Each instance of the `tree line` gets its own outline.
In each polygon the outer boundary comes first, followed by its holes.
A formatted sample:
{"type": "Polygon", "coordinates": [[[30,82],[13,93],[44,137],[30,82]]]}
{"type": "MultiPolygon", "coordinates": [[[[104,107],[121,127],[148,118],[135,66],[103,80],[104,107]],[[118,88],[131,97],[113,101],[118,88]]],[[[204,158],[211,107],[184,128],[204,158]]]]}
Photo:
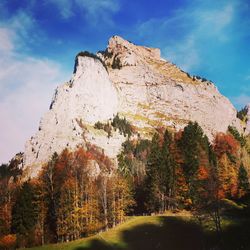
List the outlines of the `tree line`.
{"type": "Polygon", "coordinates": [[[16,246],[21,247],[40,245],[47,243],[71,241],[112,227],[124,221],[125,215],[163,213],[167,210],[174,210],[187,209],[198,215],[206,213],[212,218],[217,231],[221,231],[220,218],[220,204],[225,199],[238,199],[249,193],[249,182],[246,167],[249,167],[249,142],[231,126],[226,134],[221,133],[217,134],[212,145],[197,122],[190,122],[183,131],[173,132],[163,128],[159,128],[151,139],[143,139],[129,135],[123,144],[121,153],[117,156],[118,168],[114,168],[114,163],[95,146],[89,144],[87,148],[78,147],[74,152],[65,149],[59,156],[55,153],[36,178],[21,183],[20,178],[21,174],[16,161],[0,167],[0,246],[4,249],[10,249],[16,246]]]}

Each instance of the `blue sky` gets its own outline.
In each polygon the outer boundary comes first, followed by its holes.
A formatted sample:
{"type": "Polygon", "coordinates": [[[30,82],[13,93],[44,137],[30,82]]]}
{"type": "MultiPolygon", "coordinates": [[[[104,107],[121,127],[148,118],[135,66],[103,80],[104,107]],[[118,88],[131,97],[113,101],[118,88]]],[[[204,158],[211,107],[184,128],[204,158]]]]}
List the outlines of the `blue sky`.
{"type": "Polygon", "coordinates": [[[155,1],[149,0],[23,0],[0,0],[0,113],[1,117],[0,134],[0,162],[7,162],[16,152],[23,151],[25,141],[37,130],[40,117],[48,109],[54,90],[57,85],[70,79],[74,64],[75,55],[82,50],[88,50],[92,52],[105,49],[108,39],[113,35],[119,35],[137,44],[160,48],[164,58],[173,62],[183,69],[192,74],[201,76],[213,81],[218,87],[220,92],[229,98],[238,110],[250,101],[250,1],[244,0],[161,0],[155,1]]]}

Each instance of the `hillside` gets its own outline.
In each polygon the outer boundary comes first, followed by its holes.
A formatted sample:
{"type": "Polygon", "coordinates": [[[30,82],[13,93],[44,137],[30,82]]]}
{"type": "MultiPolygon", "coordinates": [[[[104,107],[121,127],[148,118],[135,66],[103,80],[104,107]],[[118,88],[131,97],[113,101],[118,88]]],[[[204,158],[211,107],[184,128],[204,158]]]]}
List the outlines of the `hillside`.
{"type": "MultiPolygon", "coordinates": [[[[150,250],[155,249],[164,250],[168,249],[173,250],[198,250],[206,248],[207,249],[218,246],[216,242],[216,237],[211,230],[212,227],[209,223],[202,227],[187,213],[181,213],[178,215],[171,214],[159,216],[142,216],[129,218],[128,221],[106,232],[100,233],[94,236],[68,243],[50,245],[46,245],[42,247],[38,247],[30,248],[30,250],[113,250],[136,250],[141,249],[150,250]]],[[[234,222],[229,219],[223,221],[223,236],[225,241],[220,249],[233,250],[241,248],[247,250],[250,245],[250,242],[248,238],[249,228],[249,220],[243,225],[241,220],[235,221],[234,222]]]]}

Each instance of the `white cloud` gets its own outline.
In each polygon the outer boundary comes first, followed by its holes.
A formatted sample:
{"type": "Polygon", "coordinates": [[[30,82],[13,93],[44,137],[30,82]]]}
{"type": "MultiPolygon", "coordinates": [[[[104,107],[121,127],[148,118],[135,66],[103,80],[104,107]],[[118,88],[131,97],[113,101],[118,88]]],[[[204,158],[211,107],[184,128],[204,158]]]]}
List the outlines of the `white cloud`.
{"type": "Polygon", "coordinates": [[[249,103],[250,103],[250,96],[245,94],[242,94],[236,97],[232,97],[233,104],[234,103],[237,105],[235,106],[243,107],[249,103]]]}
{"type": "Polygon", "coordinates": [[[100,18],[103,21],[107,20],[106,21],[110,22],[110,14],[117,12],[120,9],[119,2],[118,0],[90,0],[92,1],[86,0],[76,0],[76,2],[80,7],[81,5],[85,11],[86,9],[87,18],[91,21],[96,23],[100,18]]]}
{"type": "Polygon", "coordinates": [[[5,82],[5,84],[15,82],[19,86],[13,90],[9,89],[8,93],[0,99],[0,112],[1,116],[0,131],[0,161],[8,161],[16,152],[23,151],[25,141],[37,130],[39,121],[41,116],[48,108],[54,89],[62,80],[65,76],[61,75],[60,67],[52,62],[37,59],[27,58],[21,61],[11,58],[8,63],[1,71],[7,69],[8,74],[3,77],[0,77],[0,82],[5,82]]]}
{"type": "Polygon", "coordinates": [[[82,12],[83,16],[88,20],[90,24],[95,24],[100,21],[107,23],[112,23],[111,16],[112,14],[117,12],[120,8],[119,0],[48,0],[48,2],[53,4],[57,7],[62,18],[67,19],[71,17],[80,9],[82,12]]]}
{"type": "Polygon", "coordinates": [[[24,21],[22,24],[16,23],[17,17],[7,22],[0,25],[0,101],[0,114],[1,118],[0,129],[0,162],[8,162],[13,155],[18,152],[24,150],[25,141],[37,130],[39,121],[41,116],[48,109],[55,87],[64,80],[66,79],[67,72],[63,72],[58,64],[50,60],[33,58],[24,54],[18,53],[21,45],[26,46],[26,35],[28,31],[32,29],[32,23],[27,16],[21,14],[18,18],[24,21]]]}
{"type": "Polygon", "coordinates": [[[234,7],[232,3],[228,2],[222,7],[218,9],[204,10],[193,13],[197,19],[197,23],[199,24],[197,28],[194,32],[200,33],[206,33],[206,36],[220,41],[221,42],[226,42],[229,38],[225,30],[232,22],[234,17],[234,7]]]}

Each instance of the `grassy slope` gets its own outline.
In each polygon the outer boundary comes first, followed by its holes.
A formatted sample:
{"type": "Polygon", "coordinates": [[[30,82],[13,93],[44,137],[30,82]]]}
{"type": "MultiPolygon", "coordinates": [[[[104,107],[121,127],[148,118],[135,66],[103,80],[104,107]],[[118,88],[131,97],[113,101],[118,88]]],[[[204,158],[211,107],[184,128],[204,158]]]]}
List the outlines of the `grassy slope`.
{"type": "Polygon", "coordinates": [[[106,232],[104,232],[100,233],[95,236],[89,237],[71,242],[68,243],[56,244],[47,245],[42,247],[38,247],[30,248],[30,250],[32,249],[37,250],[67,250],[80,249],[86,247],[86,249],[90,246],[93,241],[97,240],[102,242],[105,244],[111,244],[120,245],[120,246],[124,245],[122,241],[122,232],[126,230],[130,230],[139,225],[143,225],[145,223],[155,225],[159,224],[159,217],[157,216],[136,216],[138,217],[134,217],[130,218],[124,223],[106,232]]]}
{"type": "Polygon", "coordinates": [[[82,250],[86,249],[93,250],[112,250],[116,249],[145,250],[151,250],[155,249],[166,250],[191,250],[211,249],[211,247],[219,244],[221,248],[219,249],[235,249],[250,249],[250,240],[248,236],[250,235],[249,222],[242,224],[240,220],[232,222],[227,220],[225,224],[226,225],[223,235],[224,240],[217,243],[216,235],[208,229],[212,226],[210,225],[205,229],[193,222],[190,216],[175,216],[165,215],[163,216],[140,216],[131,218],[126,222],[119,226],[106,232],[101,233],[95,236],[90,237],[72,242],[60,244],[48,245],[42,247],[32,248],[32,250],[82,250]]]}

